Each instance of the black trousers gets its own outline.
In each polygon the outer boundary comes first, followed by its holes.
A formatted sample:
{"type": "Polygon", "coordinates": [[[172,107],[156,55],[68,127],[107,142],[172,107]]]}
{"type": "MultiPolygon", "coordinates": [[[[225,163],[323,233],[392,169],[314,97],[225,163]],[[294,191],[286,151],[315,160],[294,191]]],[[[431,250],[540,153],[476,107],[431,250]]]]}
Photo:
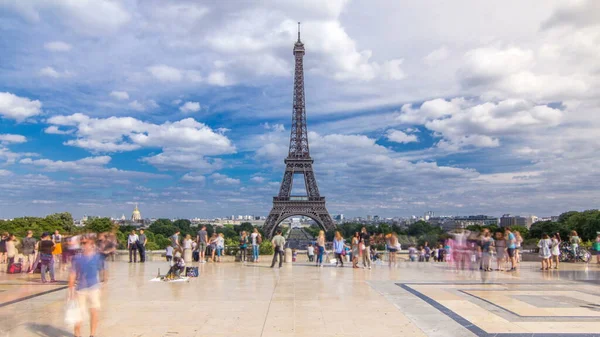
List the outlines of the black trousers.
{"type": "Polygon", "coordinates": [[[133,258],[133,262],[137,262],[137,246],[135,245],[130,245],[129,250],[129,262],[132,262],[132,256],[133,258]]]}
{"type": "Polygon", "coordinates": [[[145,262],[146,257],[145,246],[141,245],[138,248],[139,253],[140,257],[140,262],[145,262]]]}
{"type": "Polygon", "coordinates": [[[274,267],[276,262],[277,262],[277,258],[279,255],[279,267],[282,267],[284,252],[276,246],[272,262],[271,267],[274,267]]]}

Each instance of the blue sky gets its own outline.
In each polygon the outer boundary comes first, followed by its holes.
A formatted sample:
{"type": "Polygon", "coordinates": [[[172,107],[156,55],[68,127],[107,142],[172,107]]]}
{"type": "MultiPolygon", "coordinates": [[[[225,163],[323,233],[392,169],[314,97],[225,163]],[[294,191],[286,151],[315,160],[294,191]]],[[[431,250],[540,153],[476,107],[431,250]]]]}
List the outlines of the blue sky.
{"type": "Polygon", "coordinates": [[[447,215],[481,213],[499,215],[505,213],[547,215],[598,207],[598,129],[600,125],[599,4],[593,1],[543,1],[524,4],[520,1],[486,2],[461,0],[447,3],[400,1],[381,3],[338,0],[240,2],[231,7],[227,2],[103,0],[74,1],[0,1],[0,218],[68,211],[76,215],[128,216],[136,202],[147,217],[217,217],[238,214],[267,215],[279,187],[288,147],[292,100],[293,49],[298,21],[302,21],[302,39],[306,47],[305,70],[309,140],[319,186],[332,214],[396,216],[420,215],[430,210],[447,215]]]}

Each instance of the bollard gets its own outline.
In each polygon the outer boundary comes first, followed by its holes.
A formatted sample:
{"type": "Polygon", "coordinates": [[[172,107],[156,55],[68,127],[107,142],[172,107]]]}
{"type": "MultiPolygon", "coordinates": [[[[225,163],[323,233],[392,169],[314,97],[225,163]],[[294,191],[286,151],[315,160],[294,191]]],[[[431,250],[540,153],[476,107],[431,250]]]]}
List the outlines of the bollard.
{"type": "Polygon", "coordinates": [[[290,248],[286,248],[285,251],[285,263],[291,263],[292,261],[292,249],[290,248]]]}

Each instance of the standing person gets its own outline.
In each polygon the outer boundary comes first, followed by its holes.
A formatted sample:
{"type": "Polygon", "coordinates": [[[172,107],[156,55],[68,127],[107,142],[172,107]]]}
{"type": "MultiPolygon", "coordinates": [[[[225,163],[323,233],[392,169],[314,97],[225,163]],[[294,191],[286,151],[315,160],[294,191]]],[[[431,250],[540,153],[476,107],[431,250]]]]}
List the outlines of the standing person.
{"type": "Polygon", "coordinates": [[[412,245],[410,245],[408,250],[409,258],[411,262],[416,262],[418,257],[416,248],[412,245]]]}
{"type": "Polygon", "coordinates": [[[445,251],[444,246],[443,244],[439,244],[438,249],[438,262],[444,262],[445,258],[445,251]]]}
{"type": "Polygon", "coordinates": [[[6,242],[8,238],[8,234],[7,232],[3,232],[0,238],[0,264],[7,263],[7,257],[6,242]]]}
{"type": "Polygon", "coordinates": [[[323,230],[320,230],[316,242],[317,255],[316,264],[317,267],[322,267],[322,264],[323,256],[325,252],[325,234],[323,230]]]}
{"type": "Polygon", "coordinates": [[[511,232],[511,228],[506,226],[505,231],[505,236],[507,249],[508,257],[511,263],[511,269],[508,270],[510,271],[515,271],[517,263],[516,262],[516,239],[515,235],[511,232]]]}
{"type": "Polygon", "coordinates": [[[217,255],[217,247],[218,235],[215,231],[212,236],[209,240],[208,243],[208,247],[210,248],[211,254],[211,258],[213,262],[216,262],[215,256],[217,255]]]}
{"type": "Polygon", "coordinates": [[[282,232],[280,229],[277,229],[276,234],[273,238],[272,240],[272,244],[274,248],[274,254],[271,266],[269,267],[274,268],[276,261],[277,263],[277,259],[279,256],[279,268],[281,268],[282,267],[284,251],[285,241],[286,243],[285,239],[282,235],[281,236],[282,232]]]}
{"type": "Polygon", "coordinates": [[[52,241],[49,233],[43,233],[39,245],[39,251],[41,267],[41,279],[42,283],[47,283],[45,276],[46,272],[49,272],[50,276],[50,282],[55,282],[54,267],[55,262],[52,254],[54,250],[55,246],[54,242],[52,241]]]}
{"type": "Polygon", "coordinates": [[[170,246],[167,246],[165,251],[165,255],[167,262],[172,262],[173,256],[173,247],[169,245],[170,246]]]}
{"type": "Polygon", "coordinates": [[[492,251],[494,248],[494,239],[492,238],[488,229],[484,229],[482,234],[481,241],[480,245],[482,253],[482,269],[485,271],[492,271],[491,263],[492,251]]]}
{"type": "Polygon", "coordinates": [[[542,258],[542,262],[541,263],[542,265],[541,270],[547,270],[549,269],[551,253],[551,240],[550,240],[548,235],[544,233],[542,236],[542,238],[538,243],[540,257],[542,258]]]}
{"type": "Polygon", "coordinates": [[[571,235],[569,241],[571,245],[571,249],[574,257],[574,262],[577,262],[578,256],[578,248],[581,241],[576,231],[572,230],[574,231],[571,231],[571,235]]]}
{"type": "Polygon", "coordinates": [[[63,237],[59,232],[59,230],[55,230],[54,234],[52,236],[52,241],[54,242],[55,246],[54,245],[54,250],[52,253],[56,261],[56,262],[60,262],[62,258],[62,243],[63,237]]]}
{"type": "Polygon", "coordinates": [[[552,261],[553,259],[555,264],[554,269],[558,269],[559,265],[560,255],[560,242],[561,242],[559,233],[557,233],[552,236],[551,241],[551,253],[552,257],[550,261],[550,266],[548,267],[552,268],[552,261]]]}
{"type": "Polygon", "coordinates": [[[336,260],[336,268],[338,265],[338,260],[339,262],[339,266],[343,268],[343,261],[342,254],[344,250],[344,240],[340,232],[336,230],[333,242],[333,249],[336,260]]]}
{"type": "Polygon", "coordinates": [[[425,257],[425,262],[429,262],[429,260],[431,256],[431,248],[429,247],[429,243],[426,241],[424,244],[424,248],[425,254],[424,259],[425,257]]]}
{"type": "Polygon", "coordinates": [[[179,243],[180,230],[176,230],[176,232],[171,236],[169,238],[170,241],[174,251],[178,251],[182,252],[180,242],[179,243]]]}
{"type": "Polygon", "coordinates": [[[11,265],[15,263],[15,259],[17,255],[16,242],[16,238],[14,234],[10,234],[9,233],[7,241],[6,239],[7,260],[7,272],[11,265]]]}
{"type": "Polygon", "coordinates": [[[593,249],[595,252],[597,263],[598,264],[600,264],[600,232],[597,232],[597,236],[593,244],[593,249]]]}
{"type": "Polygon", "coordinates": [[[311,242],[307,247],[307,253],[309,261],[310,262],[314,262],[314,255],[315,257],[314,247],[311,242]]]}
{"type": "Polygon", "coordinates": [[[251,235],[251,239],[253,251],[253,262],[257,263],[258,261],[259,263],[259,247],[262,241],[262,237],[257,228],[254,228],[253,232],[251,235]]]}
{"type": "Polygon", "coordinates": [[[391,233],[389,239],[388,245],[389,257],[389,264],[390,268],[393,264],[395,266],[397,259],[397,253],[400,246],[397,235],[396,233],[391,233]]]}
{"type": "Polygon", "coordinates": [[[352,264],[353,268],[359,268],[358,265],[358,261],[360,252],[359,247],[360,236],[359,232],[355,232],[354,237],[353,235],[351,243],[352,249],[352,264]]]}
{"type": "Polygon", "coordinates": [[[205,254],[207,246],[208,238],[207,234],[206,227],[204,224],[199,231],[198,231],[196,240],[198,244],[198,248],[200,257],[200,263],[206,263],[205,256],[205,254]]]}
{"type": "MultiPolygon", "coordinates": [[[[101,259],[101,280],[104,282],[108,277],[108,268],[106,262],[109,256],[115,252],[117,247],[115,243],[109,238],[109,233],[102,233],[98,235],[98,239],[96,244],[96,248],[99,255],[101,259]]],[[[78,235],[77,240],[79,248],[81,247],[81,237],[78,235]]]]}
{"type": "Polygon", "coordinates": [[[522,258],[521,255],[522,245],[523,239],[519,231],[513,231],[513,233],[515,236],[516,249],[515,252],[515,257],[517,265],[521,262],[522,258]]]}
{"type": "Polygon", "coordinates": [[[495,245],[496,250],[497,268],[496,270],[500,271],[504,271],[505,264],[506,248],[506,241],[502,232],[496,232],[495,245]]]}
{"type": "Polygon", "coordinates": [[[247,254],[247,248],[249,241],[248,236],[246,231],[242,231],[239,241],[240,259],[241,262],[246,262],[247,254]]]}
{"type": "Polygon", "coordinates": [[[138,240],[138,249],[140,257],[140,263],[144,263],[146,259],[146,251],[147,237],[146,237],[144,229],[140,229],[139,231],[138,240]]]}
{"type": "Polygon", "coordinates": [[[364,250],[362,251],[363,257],[363,268],[365,268],[368,266],[369,269],[371,269],[371,264],[370,243],[370,234],[367,232],[366,227],[362,227],[360,237],[361,242],[364,246],[364,250]]]}
{"type": "MultiPolygon", "coordinates": [[[[82,254],[74,257],[68,283],[70,299],[76,298],[81,311],[82,317],[85,317],[89,309],[90,325],[90,337],[94,337],[98,323],[98,312],[100,308],[100,283],[99,276],[102,270],[102,264],[100,256],[96,253],[94,236],[89,234],[83,236],[81,240],[82,254]]],[[[74,336],[81,336],[81,322],[77,322],[74,327],[74,336]]]]}
{"type": "Polygon", "coordinates": [[[188,233],[183,241],[183,258],[185,263],[191,263],[192,261],[192,242],[191,235],[189,234],[188,233]]]}
{"type": "Polygon", "coordinates": [[[137,254],[139,239],[138,235],[135,232],[135,230],[132,230],[130,234],[128,236],[128,243],[129,259],[129,263],[133,263],[131,262],[137,263],[137,254]]]}
{"type": "Polygon", "coordinates": [[[28,229],[26,237],[22,239],[22,252],[24,256],[24,264],[22,270],[23,272],[27,272],[32,269],[36,258],[35,251],[37,240],[33,236],[33,232],[28,229]]]}
{"type": "Polygon", "coordinates": [[[217,262],[221,262],[221,256],[223,255],[224,247],[224,235],[223,233],[219,233],[216,240],[217,261],[217,262]]]}

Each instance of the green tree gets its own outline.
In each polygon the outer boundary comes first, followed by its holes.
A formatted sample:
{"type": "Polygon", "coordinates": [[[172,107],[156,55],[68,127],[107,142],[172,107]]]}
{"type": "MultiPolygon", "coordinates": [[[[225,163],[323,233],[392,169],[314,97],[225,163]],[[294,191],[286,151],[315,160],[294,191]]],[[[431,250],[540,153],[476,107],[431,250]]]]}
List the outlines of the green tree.
{"type": "Polygon", "coordinates": [[[94,218],[87,221],[86,220],[85,229],[88,231],[96,233],[107,232],[111,231],[114,227],[113,223],[112,222],[109,218],[94,218]]]}

